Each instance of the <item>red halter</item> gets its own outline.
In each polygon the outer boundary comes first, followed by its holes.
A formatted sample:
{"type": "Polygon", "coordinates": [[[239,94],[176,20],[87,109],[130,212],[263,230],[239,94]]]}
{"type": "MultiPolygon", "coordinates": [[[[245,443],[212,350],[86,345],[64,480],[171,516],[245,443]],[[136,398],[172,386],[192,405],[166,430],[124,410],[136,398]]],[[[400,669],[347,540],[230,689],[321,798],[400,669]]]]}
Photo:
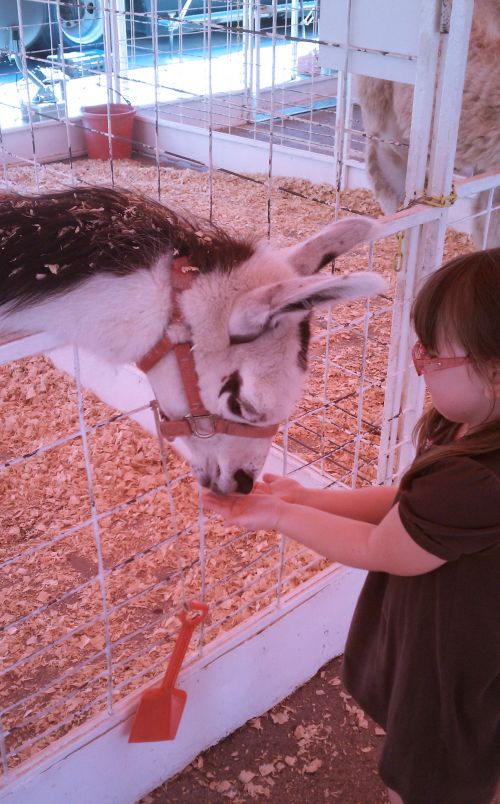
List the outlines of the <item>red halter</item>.
{"type": "MultiPolygon", "coordinates": [[[[184,389],[188,402],[190,414],[180,419],[171,420],[160,411],[161,418],[160,429],[163,436],[170,441],[180,436],[196,436],[200,438],[209,438],[216,434],[223,434],[241,437],[270,438],[275,435],[279,425],[275,424],[264,426],[259,426],[231,421],[206,410],[200,396],[198,378],[192,354],[192,343],[188,341],[173,343],[167,335],[163,335],[154,345],[135,365],[146,374],[165,356],[172,350],[176,358],[184,389]]],[[[183,321],[179,303],[179,294],[190,287],[198,270],[190,266],[187,258],[181,257],[173,260],[171,268],[171,280],[173,292],[173,309],[171,318],[172,324],[183,321]]]]}

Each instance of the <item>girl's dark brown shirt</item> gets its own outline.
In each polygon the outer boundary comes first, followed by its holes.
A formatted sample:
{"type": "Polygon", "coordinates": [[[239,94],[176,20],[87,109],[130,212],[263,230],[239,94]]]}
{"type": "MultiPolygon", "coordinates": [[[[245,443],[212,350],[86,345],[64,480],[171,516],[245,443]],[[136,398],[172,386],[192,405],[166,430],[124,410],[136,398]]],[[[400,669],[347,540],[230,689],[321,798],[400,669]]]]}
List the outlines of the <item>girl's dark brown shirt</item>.
{"type": "Polygon", "coordinates": [[[498,780],[500,761],[500,450],[478,457],[456,457],[444,459],[413,479],[411,486],[397,496],[401,521],[412,538],[423,548],[448,562],[427,575],[405,577],[369,572],[357,605],[346,646],[344,665],[345,685],[365,711],[388,732],[380,764],[381,779],[404,799],[405,804],[485,804],[491,800],[498,780]]]}

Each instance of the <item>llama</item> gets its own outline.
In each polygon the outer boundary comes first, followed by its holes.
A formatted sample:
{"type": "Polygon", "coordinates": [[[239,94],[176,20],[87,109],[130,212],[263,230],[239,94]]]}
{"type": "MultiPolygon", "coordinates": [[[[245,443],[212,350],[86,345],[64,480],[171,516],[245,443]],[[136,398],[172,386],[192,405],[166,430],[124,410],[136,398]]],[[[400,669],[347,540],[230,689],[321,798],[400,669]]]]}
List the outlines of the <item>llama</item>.
{"type": "Polygon", "coordinates": [[[63,343],[72,343],[90,350],[112,363],[136,363],[146,372],[163,418],[162,427],[167,438],[181,437],[190,454],[193,470],[201,483],[222,494],[236,490],[247,494],[261,469],[277,426],[290,414],[304,384],[312,307],[380,293],[386,287],[382,277],[366,271],[340,277],[315,273],[336,256],[377,235],[380,226],[368,218],[351,218],[329,225],[295,246],[278,249],[233,238],[217,227],[194,220],[144,196],[131,192],[92,186],[37,196],[0,194],[0,332],[51,332],[63,343]]]}
{"type": "MultiPolygon", "coordinates": [[[[474,11],[459,128],[455,167],[457,173],[467,176],[479,173],[500,171],[500,0],[475,0],[474,11]]],[[[366,164],[371,186],[375,196],[386,214],[394,213],[403,204],[413,96],[413,86],[365,76],[356,76],[355,86],[361,109],[364,128],[368,136],[366,147],[366,164]]],[[[500,246],[500,209],[492,213],[486,247],[500,246]]],[[[483,247],[485,215],[473,219],[473,238],[478,249],[483,247]]],[[[476,195],[473,204],[474,214],[486,208],[488,195],[486,191],[476,195]]],[[[500,190],[494,193],[493,205],[500,205],[500,190]]]]}

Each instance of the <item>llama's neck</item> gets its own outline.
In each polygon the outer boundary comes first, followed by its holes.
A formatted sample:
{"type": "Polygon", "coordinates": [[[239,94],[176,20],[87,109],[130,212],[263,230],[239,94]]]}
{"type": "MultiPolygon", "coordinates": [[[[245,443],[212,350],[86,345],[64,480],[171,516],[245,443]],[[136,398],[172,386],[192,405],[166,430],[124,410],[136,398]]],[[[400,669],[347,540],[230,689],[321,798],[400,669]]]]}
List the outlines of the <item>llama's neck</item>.
{"type": "Polygon", "coordinates": [[[79,286],[64,293],[12,312],[3,314],[0,307],[0,331],[50,332],[60,339],[61,343],[71,343],[87,348],[109,361],[118,363],[135,362],[155,343],[168,323],[170,304],[170,288],[167,258],[162,258],[150,269],[140,269],[126,276],[118,276],[110,274],[98,274],[79,286]]]}

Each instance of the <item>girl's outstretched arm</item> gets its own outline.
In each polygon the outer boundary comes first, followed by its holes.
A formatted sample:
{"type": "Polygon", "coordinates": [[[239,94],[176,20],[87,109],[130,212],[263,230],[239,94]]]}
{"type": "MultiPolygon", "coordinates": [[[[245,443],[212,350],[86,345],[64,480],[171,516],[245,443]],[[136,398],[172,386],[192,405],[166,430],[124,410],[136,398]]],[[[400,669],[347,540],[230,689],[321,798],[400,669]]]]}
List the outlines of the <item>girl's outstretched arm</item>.
{"type": "Polygon", "coordinates": [[[271,492],[266,484],[257,484],[256,490],[249,495],[233,494],[222,496],[207,491],[203,491],[203,500],[206,507],[222,515],[227,524],[241,525],[249,529],[277,529],[283,534],[296,540],[330,560],[358,568],[406,576],[424,574],[437,568],[446,562],[419,547],[406,531],[400,519],[398,509],[395,505],[378,525],[287,502],[271,492]]]}
{"type": "Polygon", "coordinates": [[[288,502],[299,504],[337,515],[375,524],[379,524],[393,506],[397,491],[397,486],[372,486],[355,489],[319,489],[305,487],[293,479],[272,474],[265,474],[264,481],[273,494],[288,502]]]}

